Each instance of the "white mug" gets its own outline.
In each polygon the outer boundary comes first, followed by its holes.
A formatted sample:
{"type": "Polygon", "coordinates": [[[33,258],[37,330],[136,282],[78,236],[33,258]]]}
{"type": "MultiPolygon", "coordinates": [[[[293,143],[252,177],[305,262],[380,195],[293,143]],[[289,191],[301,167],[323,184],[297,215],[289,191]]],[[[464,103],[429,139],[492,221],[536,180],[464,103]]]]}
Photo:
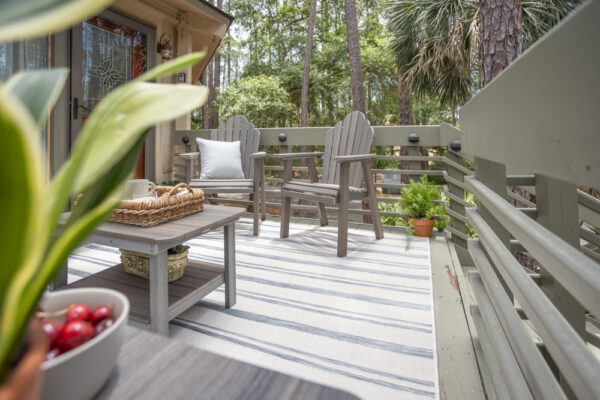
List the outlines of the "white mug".
{"type": "Polygon", "coordinates": [[[155,191],[155,184],[147,179],[133,179],[127,181],[125,189],[125,194],[127,199],[132,199],[144,196],[150,196],[154,197],[156,192],[155,191]]]}

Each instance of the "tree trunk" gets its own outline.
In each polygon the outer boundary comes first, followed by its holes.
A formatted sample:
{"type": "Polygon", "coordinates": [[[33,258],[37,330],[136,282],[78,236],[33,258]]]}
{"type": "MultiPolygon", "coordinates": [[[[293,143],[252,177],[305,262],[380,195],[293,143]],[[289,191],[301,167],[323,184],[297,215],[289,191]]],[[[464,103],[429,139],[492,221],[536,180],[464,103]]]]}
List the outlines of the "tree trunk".
{"type": "MultiPolygon", "coordinates": [[[[398,69],[398,91],[399,113],[399,125],[412,125],[411,116],[411,106],[410,101],[411,91],[404,81],[403,73],[400,67],[398,69]]],[[[409,151],[409,147],[405,146],[401,146],[399,155],[404,156],[408,155],[409,151]]],[[[409,175],[405,174],[401,174],[401,183],[409,183],[409,175]]],[[[409,169],[409,161],[401,161],[401,169],[409,169]]]]}
{"type": "MultiPolygon", "coordinates": [[[[219,115],[218,108],[216,102],[217,92],[220,87],[221,79],[221,57],[217,49],[215,53],[214,60],[214,65],[213,88],[213,100],[211,116],[211,122],[212,128],[217,128],[219,121],[219,115]]],[[[223,0],[217,0],[217,6],[220,10],[223,4],[223,0]]]]}
{"type": "Polygon", "coordinates": [[[227,84],[228,86],[231,82],[231,42],[232,38],[230,33],[228,33],[227,52],[227,84]]]}
{"type": "Polygon", "coordinates": [[[514,60],[521,54],[523,47],[523,39],[522,16],[521,0],[480,0],[480,9],[482,53],[482,62],[483,84],[485,86],[514,60]]]}
{"type": "MultiPolygon", "coordinates": [[[[206,101],[202,106],[202,128],[205,129],[209,129],[208,104],[206,101]]],[[[201,82],[203,86],[207,86],[207,75],[208,73],[206,68],[205,70],[201,76],[201,82]]]]}
{"type": "Polygon", "coordinates": [[[214,89],[214,60],[210,60],[208,64],[207,69],[208,70],[207,77],[207,81],[208,85],[209,93],[207,101],[208,115],[208,128],[211,129],[216,128],[213,124],[213,117],[212,117],[214,110],[214,101],[216,97],[214,89]]]}
{"type": "Polygon", "coordinates": [[[358,26],[357,19],[357,14],[355,0],[345,0],[345,7],[347,34],[350,69],[351,86],[352,92],[353,110],[365,113],[365,99],[362,66],[360,51],[358,26]]]}
{"type": "Polygon", "coordinates": [[[400,68],[398,68],[398,90],[399,112],[399,125],[412,125],[411,116],[411,90],[409,86],[407,86],[403,80],[403,74],[400,68]]]}
{"type": "Polygon", "coordinates": [[[311,0],[309,19],[307,30],[306,46],[305,48],[303,72],[301,95],[300,127],[304,127],[308,126],[308,111],[309,93],[310,71],[311,57],[312,53],[313,39],[316,11],[316,0],[311,0]]]}

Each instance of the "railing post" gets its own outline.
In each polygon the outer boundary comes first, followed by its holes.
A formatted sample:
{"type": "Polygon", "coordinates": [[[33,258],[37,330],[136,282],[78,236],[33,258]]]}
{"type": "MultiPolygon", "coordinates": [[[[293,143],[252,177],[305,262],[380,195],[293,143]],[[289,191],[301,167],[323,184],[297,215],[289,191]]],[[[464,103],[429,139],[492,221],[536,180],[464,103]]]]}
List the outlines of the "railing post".
{"type": "MultiPolygon", "coordinates": [[[[420,156],[420,147],[418,146],[408,146],[408,156],[420,156]]],[[[410,170],[417,170],[421,169],[421,162],[419,161],[409,161],[408,164],[410,170]]],[[[411,181],[409,180],[419,181],[422,177],[418,175],[408,175],[409,182],[411,181]]]]}
{"type": "MultiPolygon", "coordinates": [[[[577,189],[575,184],[546,176],[538,173],[535,180],[536,194],[537,221],[558,236],[576,248],[580,246],[578,218],[578,206],[577,189]]],[[[540,272],[541,277],[540,282],[541,288],[544,292],[580,336],[585,340],[585,310],[562,285],[547,272],[542,265],[540,272]]]]}
{"type": "MultiPolygon", "coordinates": [[[[473,265],[467,247],[467,238],[465,205],[453,199],[449,198],[449,205],[451,212],[458,214],[453,219],[453,228],[460,233],[451,233],[457,254],[462,265],[473,265]]],[[[461,199],[465,199],[464,180],[465,173],[452,165],[447,165],[448,176],[459,182],[453,182],[449,179],[447,183],[449,193],[461,199]],[[458,186],[460,182],[463,186],[458,186]]],[[[458,153],[448,149],[447,158],[455,163],[462,164],[462,158],[458,153]]]]}
{"type": "MultiPolygon", "coordinates": [[[[475,177],[489,188],[498,194],[504,199],[508,198],[507,192],[506,171],[506,165],[478,157],[474,157],[475,169],[475,177]]],[[[493,230],[506,247],[510,249],[510,233],[504,227],[486,207],[478,203],[478,209],[481,215],[488,224],[493,230]]],[[[496,271],[501,282],[511,301],[514,299],[511,291],[501,275],[496,271]]]]}

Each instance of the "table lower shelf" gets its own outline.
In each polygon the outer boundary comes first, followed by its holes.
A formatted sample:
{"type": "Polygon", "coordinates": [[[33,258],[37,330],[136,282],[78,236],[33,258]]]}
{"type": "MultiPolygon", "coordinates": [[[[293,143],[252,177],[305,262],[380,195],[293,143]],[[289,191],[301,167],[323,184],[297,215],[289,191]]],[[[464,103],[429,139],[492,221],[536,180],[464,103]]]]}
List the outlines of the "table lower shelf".
{"type": "MultiPolygon", "coordinates": [[[[168,316],[170,320],[224,283],[224,270],[223,266],[216,264],[190,260],[182,278],[168,284],[169,309],[168,316]]],[[[150,303],[149,280],[141,277],[126,273],[122,263],[101,272],[82,279],[67,286],[67,288],[99,287],[117,290],[127,296],[130,302],[130,320],[142,324],[150,324],[150,303]]]]}

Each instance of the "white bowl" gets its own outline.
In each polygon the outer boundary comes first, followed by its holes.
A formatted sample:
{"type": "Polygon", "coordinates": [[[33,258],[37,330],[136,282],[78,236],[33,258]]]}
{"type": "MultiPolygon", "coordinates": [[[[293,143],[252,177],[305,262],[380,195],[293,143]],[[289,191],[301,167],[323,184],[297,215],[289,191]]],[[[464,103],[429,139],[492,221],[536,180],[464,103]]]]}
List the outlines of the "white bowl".
{"type": "Polygon", "coordinates": [[[41,368],[44,373],[44,379],[42,393],[42,399],[85,400],[92,398],[101,388],[109,377],[115,365],[122,341],[125,334],[125,329],[129,312],[129,301],[124,295],[114,290],[99,288],[77,288],[48,293],[42,300],[40,304],[44,311],[56,311],[66,308],[75,303],[81,303],[88,304],[92,309],[101,305],[112,306],[114,323],[111,327],[87,342],[55,358],[42,363],[41,368]]]}

